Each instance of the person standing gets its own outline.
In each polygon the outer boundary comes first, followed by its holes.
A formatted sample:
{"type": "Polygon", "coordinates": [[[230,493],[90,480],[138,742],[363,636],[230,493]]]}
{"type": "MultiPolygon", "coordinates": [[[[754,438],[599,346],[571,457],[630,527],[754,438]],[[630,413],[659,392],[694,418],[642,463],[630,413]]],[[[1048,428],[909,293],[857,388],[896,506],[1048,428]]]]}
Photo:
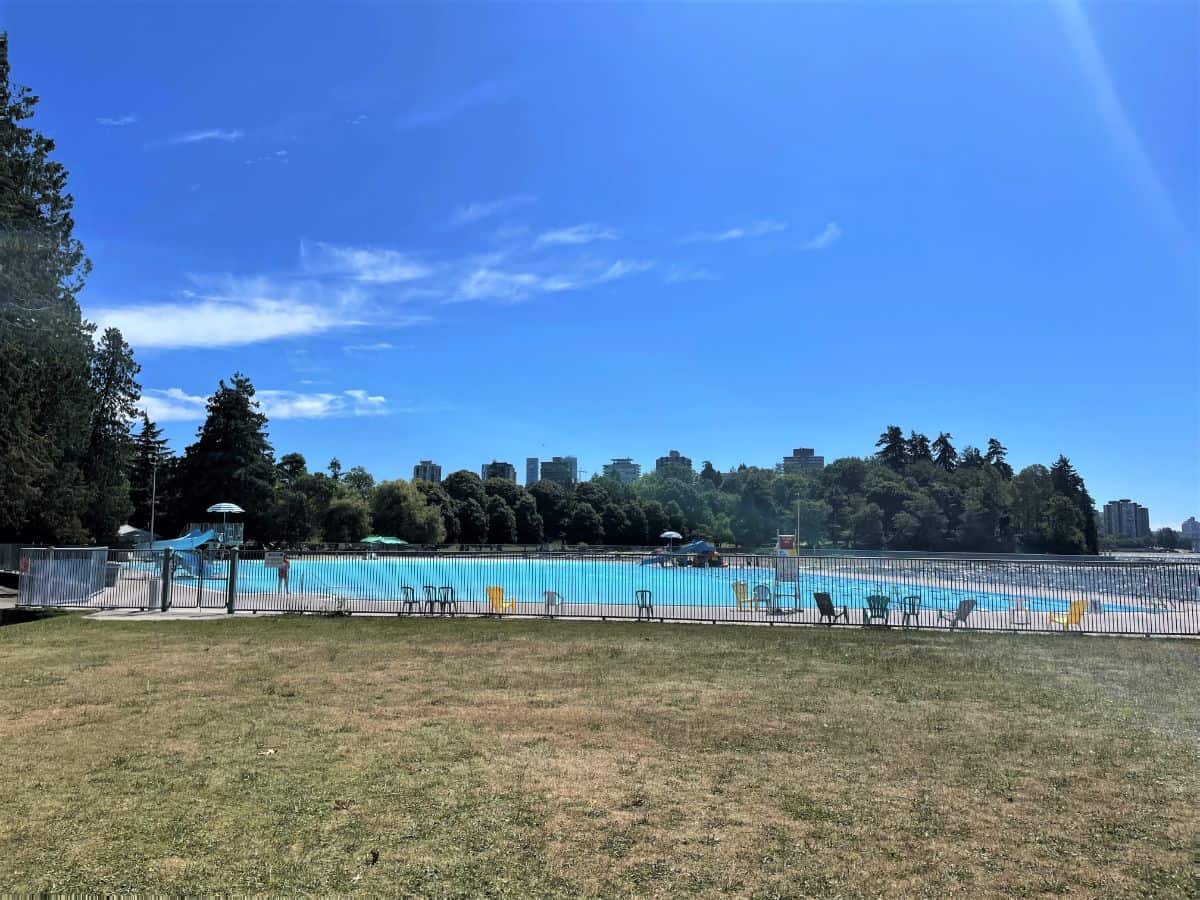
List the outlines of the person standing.
{"type": "Polygon", "coordinates": [[[277,593],[281,590],[285,593],[290,595],[289,578],[290,561],[285,554],[280,561],[277,571],[277,593]]]}

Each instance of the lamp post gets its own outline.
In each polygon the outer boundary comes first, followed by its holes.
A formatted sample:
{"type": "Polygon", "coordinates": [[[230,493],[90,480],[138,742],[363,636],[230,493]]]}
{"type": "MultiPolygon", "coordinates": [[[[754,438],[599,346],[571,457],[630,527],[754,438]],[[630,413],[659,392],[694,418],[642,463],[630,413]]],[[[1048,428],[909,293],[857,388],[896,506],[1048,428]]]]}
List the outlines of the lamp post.
{"type": "Polygon", "coordinates": [[[155,533],[156,489],[157,461],[153,464],[152,475],[152,490],[150,520],[150,541],[153,542],[155,538],[155,533]]]}

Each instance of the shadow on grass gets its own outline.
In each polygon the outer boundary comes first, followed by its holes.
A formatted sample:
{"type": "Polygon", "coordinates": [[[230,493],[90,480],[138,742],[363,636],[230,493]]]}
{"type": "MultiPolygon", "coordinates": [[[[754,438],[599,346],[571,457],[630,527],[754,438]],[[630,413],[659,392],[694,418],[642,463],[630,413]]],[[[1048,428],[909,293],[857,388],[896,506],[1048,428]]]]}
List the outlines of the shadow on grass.
{"type": "Polygon", "coordinates": [[[23,624],[68,615],[76,615],[77,612],[58,609],[26,608],[8,608],[0,610],[0,627],[23,624]]]}

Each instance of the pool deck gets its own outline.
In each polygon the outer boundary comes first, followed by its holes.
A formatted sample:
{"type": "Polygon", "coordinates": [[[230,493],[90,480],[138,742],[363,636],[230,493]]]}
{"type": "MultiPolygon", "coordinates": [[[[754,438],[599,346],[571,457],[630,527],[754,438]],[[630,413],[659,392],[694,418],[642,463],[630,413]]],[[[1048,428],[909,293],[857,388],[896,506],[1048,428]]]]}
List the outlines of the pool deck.
{"type": "MultiPolygon", "coordinates": [[[[203,607],[194,605],[194,593],[187,603],[176,602],[170,609],[105,608],[100,597],[92,605],[99,610],[91,617],[107,621],[215,621],[257,615],[305,614],[319,615],[392,616],[403,615],[399,602],[374,600],[340,601],[312,594],[238,596],[238,608],[232,617],[226,612],[222,593],[206,590],[203,607]]],[[[1024,616],[1004,611],[975,610],[969,615],[967,624],[957,626],[955,630],[983,630],[1015,633],[1078,632],[1097,634],[1154,635],[1196,637],[1200,616],[1169,610],[1136,613],[1122,612],[1086,613],[1081,624],[1067,629],[1049,622],[1046,614],[1034,612],[1024,616]]],[[[781,626],[822,626],[817,610],[810,607],[775,615],[768,610],[722,607],[655,604],[649,618],[652,622],[781,626]]],[[[601,620],[636,620],[636,609],[629,604],[566,604],[553,610],[553,618],[601,620]]],[[[906,622],[900,612],[892,610],[887,627],[950,630],[950,621],[933,610],[924,610],[906,622]]],[[[505,613],[502,618],[545,618],[548,614],[543,603],[518,603],[515,612],[505,613]]],[[[486,601],[459,601],[457,615],[476,617],[490,615],[486,601]]],[[[849,625],[862,628],[862,610],[849,609],[849,625]]]]}

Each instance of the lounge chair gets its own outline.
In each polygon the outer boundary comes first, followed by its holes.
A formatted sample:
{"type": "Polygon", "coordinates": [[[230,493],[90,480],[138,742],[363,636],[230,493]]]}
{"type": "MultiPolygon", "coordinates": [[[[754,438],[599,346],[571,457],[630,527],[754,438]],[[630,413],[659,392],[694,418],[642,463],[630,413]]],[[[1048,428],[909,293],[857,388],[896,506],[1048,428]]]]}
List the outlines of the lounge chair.
{"type": "Polygon", "coordinates": [[[556,610],[560,610],[564,604],[564,598],[558,592],[551,590],[544,591],[545,610],[545,614],[549,615],[553,615],[556,610]]]}
{"type": "Polygon", "coordinates": [[[765,609],[772,606],[773,598],[773,592],[771,587],[763,582],[754,587],[752,594],[752,599],[755,609],[765,609]]]}
{"type": "Polygon", "coordinates": [[[433,615],[438,602],[438,590],[436,586],[432,585],[423,585],[423,591],[425,608],[425,612],[430,615],[433,615]]]}
{"type": "Polygon", "coordinates": [[[643,618],[643,612],[648,621],[653,615],[652,592],[646,589],[640,589],[635,591],[635,599],[637,606],[637,617],[639,621],[643,618]]]}
{"type": "Polygon", "coordinates": [[[504,590],[502,586],[487,586],[485,589],[489,606],[488,614],[496,614],[503,615],[506,611],[515,612],[516,608],[516,600],[510,597],[506,600],[504,597],[504,590]]]}
{"type": "Polygon", "coordinates": [[[833,604],[830,594],[826,592],[814,592],[813,596],[819,611],[819,622],[823,622],[831,627],[839,618],[848,624],[848,609],[844,604],[839,608],[833,604]]]}
{"type": "Polygon", "coordinates": [[[1065,630],[1073,625],[1078,626],[1082,630],[1081,622],[1084,614],[1087,608],[1087,602],[1084,600],[1075,600],[1070,602],[1068,610],[1065,616],[1050,614],[1047,621],[1051,624],[1061,624],[1065,630]]]}
{"type": "Polygon", "coordinates": [[[960,625],[966,626],[969,615],[973,612],[977,604],[977,600],[971,598],[960,601],[956,610],[953,616],[947,616],[944,611],[939,610],[938,615],[938,621],[948,621],[950,629],[954,629],[960,625]]]}
{"type": "Polygon", "coordinates": [[[748,583],[743,581],[734,581],[731,586],[735,597],[735,608],[739,610],[746,606],[753,608],[753,601],[750,595],[749,590],[748,583]]]}
{"type": "Polygon", "coordinates": [[[420,611],[420,604],[416,597],[414,588],[406,585],[401,587],[401,600],[402,612],[406,612],[410,614],[420,611]]]}
{"type": "Polygon", "coordinates": [[[909,595],[901,599],[902,627],[908,627],[910,620],[919,626],[920,622],[919,617],[922,600],[919,595],[909,595]]]}
{"type": "Polygon", "coordinates": [[[886,626],[889,622],[890,610],[889,612],[890,597],[885,595],[871,595],[866,598],[867,606],[863,607],[862,613],[864,627],[875,621],[882,621],[886,626]]]}
{"type": "Polygon", "coordinates": [[[443,586],[439,588],[439,596],[438,600],[441,613],[444,614],[448,612],[452,616],[456,615],[457,611],[457,604],[455,590],[452,586],[443,586]]]}

